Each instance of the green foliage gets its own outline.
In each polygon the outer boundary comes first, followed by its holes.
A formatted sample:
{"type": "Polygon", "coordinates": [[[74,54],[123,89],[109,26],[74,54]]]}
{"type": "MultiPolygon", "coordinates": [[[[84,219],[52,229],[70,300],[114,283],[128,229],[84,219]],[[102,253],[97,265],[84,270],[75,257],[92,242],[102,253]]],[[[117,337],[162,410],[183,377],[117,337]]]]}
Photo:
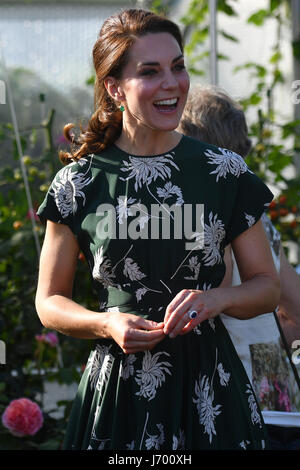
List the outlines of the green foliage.
{"type": "MultiPolygon", "coordinates": [[[[0,416],[11,400],[24,397],[28,398],[39,403],[41,407],[44,394],[45,378],[63,384],[68,384],[79,381],[82,362],[87,357],[91,345],[89,341],[81,341],[58,334],[58,346],[38,339],[43,334],[49,333],[42,327],[35,309],[35,295],[38,271],[38,255],[33,235],[33,230],[29,214],[22,173],[18,165],[14,168],[5,165],[0,168],[0,287],[0,339],[6,343],[6,365],[0,365],[0,416]]],[[[58,148],[53,144],[52,131],[54,111],[51,111],[47,120],[38,129],[31,129],[22,139],[23,159],[30,187],[33,203],[36,210],[43,199],[55,172],[60,168],[58,157],[58,148]],[[43,152],[38,159],[33,157],[37,133],[46,133],[46,144],[43,152]]],[[[50,413],[44,413],[44,426],[36,435],[29,438],[12,436],[5,428],[0,427],[0,449],[54,449],[59,448],[66,423],[66,417],[53,418],[50,413]]],[[[96,309],[95,299],[91,290],[85,262],[78,259],[78,272],[75,283],[75,298],[81,303],[96,309]]],[[[1,140],[6,142],[16,163],[20,160],[11,123],[0,125],[1,140]]],[[[36,228],[41,245],[44,237],[44,228],[37,219],[36,228]]],[[[69,412],[69,403],[64,403],[65,410],[69,412]]]]}

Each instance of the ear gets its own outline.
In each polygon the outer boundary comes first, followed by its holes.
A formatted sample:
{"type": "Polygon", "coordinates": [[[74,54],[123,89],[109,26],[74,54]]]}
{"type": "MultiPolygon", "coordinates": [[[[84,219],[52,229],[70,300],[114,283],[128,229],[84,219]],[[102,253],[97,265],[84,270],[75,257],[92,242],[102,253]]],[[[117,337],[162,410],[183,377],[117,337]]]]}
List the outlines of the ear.
{"type": "Polygon", "coordinates": [[[108,93],[114,101],[120,102],[124,100],[124,95],[117,79],[109,76],[104,80],[104,84],[106,89],[108,93]]]}

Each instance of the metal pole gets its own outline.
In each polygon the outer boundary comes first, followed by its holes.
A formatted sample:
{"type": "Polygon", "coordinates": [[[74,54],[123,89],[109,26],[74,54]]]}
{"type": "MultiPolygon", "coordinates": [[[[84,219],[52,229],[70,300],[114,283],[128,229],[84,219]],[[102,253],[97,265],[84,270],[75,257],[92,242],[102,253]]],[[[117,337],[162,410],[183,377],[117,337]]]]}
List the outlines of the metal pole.
{"type": "Polygon", "coordinates": [[[3,66],[4,76],[4,80],[6,84],[7,93],[9,106],[10,108],[14,130],[19,158],[23,179],[27,201],[29,209],[29,214],[31,221],[32,226],[32,230],[35,242],[38,258],[40,257],[40,245],[38,236],[37,231],[36,220],[35,220],[33,207],[29,184],[26,170],[23,159],[23,154],[18,126],[14,104],[9,79],[4,60],[4,56],[3,51],[1,45],[1,36],[0,38],[0,43],[1,59],[3,66]]]}
{"type": "Polygon", "coordinates": [[[217,56],[217,0],[209,0],[210,23],[210,76],[211,84],[218,85],[218,79],[217,56]]]}

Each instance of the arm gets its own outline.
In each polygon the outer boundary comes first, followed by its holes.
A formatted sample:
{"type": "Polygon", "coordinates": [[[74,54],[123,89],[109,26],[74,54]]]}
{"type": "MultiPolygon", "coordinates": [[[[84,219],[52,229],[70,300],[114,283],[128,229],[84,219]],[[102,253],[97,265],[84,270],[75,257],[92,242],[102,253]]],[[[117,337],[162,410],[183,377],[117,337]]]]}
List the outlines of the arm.
{"type": "Polygon", "coordinates": [[[285,335],[290,346],[295,339],[300,339],[300,277],[288,261],[281,246],[280,276],[281,288],[281,294],[279,304],[278,316],[285,335]]]}
{"type": "Polygon", "coordinates": [[[228,287],[232,286],[233,265],[233,263],[231,249],[231,245],[227,245],[225,249],[224,256],[224,260],[226,268],[226,271],[223,279],[222,282],[219,287],[228,287]]]}
{"type": "Polygon", "coordinates": [[[242,285],[231,287],[227,294],[232,297],[229,301],[228,306],[222,311],[228,315],[241,319],[251,318],[261,314],[270,312],[274,310],[278,304],[280,293],[280,281],[274,264],[272,255],[267,237],[261,221],[258,221],[254,226],[244,232],[232,242],[232,247],[238,267],[242,285]]]}
{"type": "Polygon", "coordinates": [[[48,221],[44,242],[41,254],[39,276],[36,298],[36,308],[40,319],[44,327],[54,329],[64,334],[79,338],[91,339],[101,337],[114,339],[126,353],[153,348],[164,336],[162,330],[157,323],[149,321],[134,315],[117,312],[94,312],[83,307],[72,300],[72,290],[75,274],[79,249],[76,238],[68,226],[48,221]]]}
{"type": "Polygon", "coordinates": [[[241,319],[250,318],[273,310],[277,306],[280,294],[279,279],[273,261],[270,249],[261,221],[260,221],[237,237],[232,243],[232,247],[239,268],[242,284],[238,286],[213,288],[207,291],[187,290],[180,291],[167,308],[165,316],[165,325],[164,330],[167,335],[171,333],[175,336],[180,333],[187,333],[198,324],[207,319],[212,318],[223,312],[231,316],[241,319]],[[196,318],[190,322],[187,313],[190,309],[199,312],[196,318]]]}

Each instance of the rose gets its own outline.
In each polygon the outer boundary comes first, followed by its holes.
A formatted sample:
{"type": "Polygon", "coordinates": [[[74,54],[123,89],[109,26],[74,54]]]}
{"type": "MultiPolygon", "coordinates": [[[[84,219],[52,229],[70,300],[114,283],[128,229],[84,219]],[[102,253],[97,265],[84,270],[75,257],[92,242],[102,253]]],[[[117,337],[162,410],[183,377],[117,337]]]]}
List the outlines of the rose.
{"type": "Polygon", "coordinates": [[[2,416],[2,422],[5,427],[14,435],[18,437],[22,437],[28,435],[33,436],[42,427],[43,423],[43,415],[41,410],[39,406],[34,402],[26,398],[22,398],[11,401],[5,410],[2,416]]]}
{"type": "Polygon", "coordinates": [[[50,346],[55,347],[58,345],[58,338],[56,333],[54,332],[48,332],[50,333],[46,333],[45,336],[44,341],[50,345],[50,346]]]}
{"type": "Polygon", "coordinates": [[[54,332],[49,332],[49,333],[38,335],[35,336],[35,339],[39,342],[44,342],[49,344],[50,346],[55,347],[58,345],[58,338],[56,333],[54,332]]]}

